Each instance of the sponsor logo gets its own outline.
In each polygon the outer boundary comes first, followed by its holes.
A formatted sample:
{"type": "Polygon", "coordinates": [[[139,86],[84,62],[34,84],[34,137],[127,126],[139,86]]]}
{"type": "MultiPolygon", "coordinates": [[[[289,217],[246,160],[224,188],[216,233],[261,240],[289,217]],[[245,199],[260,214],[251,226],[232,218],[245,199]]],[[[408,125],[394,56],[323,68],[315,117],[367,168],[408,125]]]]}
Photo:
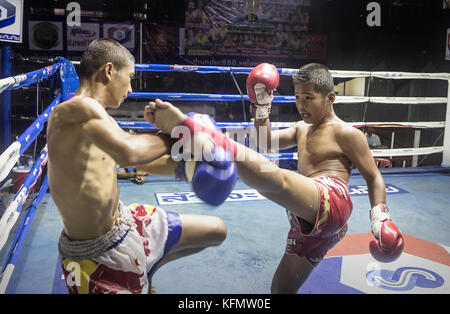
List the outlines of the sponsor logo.
{"type": "MultiPolygon", "coordinates": [[[[368,195],[368,187],[365,185],[349,185],[349,195],[352,196],[368,195]]],[[[410,193],[407,191],[402,189],[395,186],[391,184],[386,184],[386,194],[391,194],[410,193]]]]}
{"type": "Polygon", "coordinates": [[[70,33],[72,36],[76,36],[82,38],[92,38],[97,36],[96,32],[92,30],[80,28],[72,28],[70,32],[70,33]]]}
{"type": "Polygon", "coordinates": [[[114,26],[108,29],[108,38],[111,38],[117,41],[122,44],[131,40],[131,29],[128,27],[116,27],[114,26]]]}
{"type": "MultiPolygon", "coordinates": [[[[156,198],[158,205],[174,205],[181,204],[202,203],[203,201],[199,199],[197,195],[193,192],[176,192],[174,193],[155,193],[156,198]]],[[[250,189],[246,190],[233,190],[225,201],[246,201],[266,199],[255,190],[250,189]]]]}
{"type": "Polygon", "coordinates": [[[411,290],[416,287],[425,288],[436,288],[442,286],[444,283],[444,279],[438,274],[425,268],[413,267],[400,267],[394,271],[381,269],[369,271],[366,275],[368,283],[384,289],[398,291],[406,291],[411,290]]]}
{"type": "Polygon", "coordinates": [[[0,13],[1,11],[0,18],[0,28],[6,27],[11,25],[15,23],[16,15],[16,7],[8,1],[4,0],[0,0],[0,13]]]}
{"type": "Polygon", "coordinates": [[[197,71],[199,69],[198,66],[187,66],[175,65],[171,65],[170,68],[171,70],[182,71],[197,71]]]}

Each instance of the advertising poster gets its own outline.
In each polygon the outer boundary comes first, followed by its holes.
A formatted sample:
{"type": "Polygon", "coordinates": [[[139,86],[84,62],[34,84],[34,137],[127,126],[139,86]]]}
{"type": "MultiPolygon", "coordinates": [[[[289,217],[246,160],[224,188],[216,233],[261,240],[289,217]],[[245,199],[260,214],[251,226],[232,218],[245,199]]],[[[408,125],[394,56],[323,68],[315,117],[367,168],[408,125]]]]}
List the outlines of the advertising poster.
{"type": "Polygon", "coordinates": [[[63,22],[41,21],[28,21],[29,39],[29,50],[44,50],[63,51],[63,22]]]}
{"type": "Polygon", "coordinates": [[[0,0],[0,41],[13,42],[18,43],[22,43],[23,13],[23,0],[0,0]]]}
{"type": "Polygon", "coordinates": [[[100,25],[97,23],[81,23],[81,26],[67,26],[67,51],[84,51],[90,42],[94,40],[99,38],[100,29],[100,25]]]}
{"type": "Polygon", "coordinates": [[[169,63],[173,62],[172,58],[174,58],[179,52],[179,31],[178,27],[165,25],[155,25],[149,24],[144,26],[143,30],[145,39],[143,42],[143,51],[146,59],[152,62],[161,63],[169,63]]]}
{"type": "Polygon", "coordinates": [[[244,57],[253,56],[298,59],[324,59],[326,55],[326,36],[308,34],[310,0],[256,0],[252,1],[226,0],[213,1],[207,0],[189,0],[186,12],[186,18],[184,40],[185,54],[189,56],[240,56],[244,57]]]}
{"type": "Polygon", "coordinates": [[[103,24],[103,38],[109,38],[113,39],[117,41],[125,47],[131,50],[135,49],[135,24],[103,24]]]}

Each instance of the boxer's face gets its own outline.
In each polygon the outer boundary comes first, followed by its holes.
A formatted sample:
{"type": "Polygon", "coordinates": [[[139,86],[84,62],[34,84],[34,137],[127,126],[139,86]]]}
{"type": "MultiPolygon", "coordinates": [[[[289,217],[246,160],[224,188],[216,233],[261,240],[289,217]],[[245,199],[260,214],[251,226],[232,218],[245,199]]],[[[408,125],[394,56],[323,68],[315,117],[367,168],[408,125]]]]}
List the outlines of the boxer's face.
{"type": "Polygon", "coordinates": [[[332,106],[331,106],[334,101],[335,97],[335,93],[330,93],[327,95],[323,95],[315,89],[313,84],[304,82],[299,82],[294,85],[295,88],[296,106],[305,123],[312,124],[317,123],[325,119],[331,112],[332,106]]]}
{"type": "Polygon", "coordinates": [[[127,97],[132,91],[131,83],[131,79],[133,78],[135,73],[134,69],[134,65],[130,62],[128,65],[124,66],[119,70],[113,66],[111,70],[111,75],[110,73],[111,78],[109,92],[110,90],[110,107],[119,107],[120,105],[127,97]]]}

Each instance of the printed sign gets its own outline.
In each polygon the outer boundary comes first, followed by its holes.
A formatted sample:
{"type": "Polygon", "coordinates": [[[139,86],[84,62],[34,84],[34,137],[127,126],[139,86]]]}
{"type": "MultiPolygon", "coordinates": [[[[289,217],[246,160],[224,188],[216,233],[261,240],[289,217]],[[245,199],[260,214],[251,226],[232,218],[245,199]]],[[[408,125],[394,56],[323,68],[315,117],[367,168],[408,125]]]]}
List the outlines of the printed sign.
{"type": "Polygon", "coordinates": [[[62,30],[63,26],[63,22],[39,21],[29,21],[28,25],[29,33],[29,50],[56,50],[58,51],[63,50],[62,30]]]}
{"type": "Polygon", "coordinates": [[[103,38],[108,38],[113,39],[117,41],[125,47],[131,50],[135,48],[135,28],[134,24],[103,24],[103,38]]]}
{"type": "MultiPolygon", "coordinates": [[[[156,198],[158,205],[174,205],[183,204],[202,203],[203,201],[198,198],[194,192],[177,192],[173,193],[155,193],[156,198]]],[[[232,192],[226,200],[226,201],[243,201],[260,200],[265,198],[255,190],[251,189],[244,190],[233,190],[232,192]]]]}
{"type": "MultiPolygon", "coordinates": [[[[368,195],[368,187],[365,185],[350,185],[349,188],[349,194],[351,197],[355,196],[368,195]]],[[[409,193],[407,191],[390,184],[386,184],[386,194],[392,194],[409,193]]]]}
{"type": "Polygon", "coordinates": [[[0,41],[13,42],[18,43],[22,43],[23,7],[23,0],[0,0],[0,41]]]}
{"type": "MultiPolygon", "coordinates": [[[[225,56],[233,62],[237,62],[237,58],[248,56],[253,56],[265,58],[325,59],[327,50],[327,36],[309,33],[311,0],[291,0],[287,1],[273,0],[246,1],[238,0],[229,0],[225,6],[219,1],[197,1],[189,0],[185,14],[185,28],[180,37],[180,47],[184,47],[186,56],[225,56]]],[[[238,64],[229,64],[235,66],[238,64]]]]}
{"type": "Polygon", "coordinates": [[[73,27],[67,26],[67,51],[84,51],[89,44],[94,40],[99,38],[100,29],[99,24],[95,23],[83,23],[79,26],[71,26],[73,27]]]}

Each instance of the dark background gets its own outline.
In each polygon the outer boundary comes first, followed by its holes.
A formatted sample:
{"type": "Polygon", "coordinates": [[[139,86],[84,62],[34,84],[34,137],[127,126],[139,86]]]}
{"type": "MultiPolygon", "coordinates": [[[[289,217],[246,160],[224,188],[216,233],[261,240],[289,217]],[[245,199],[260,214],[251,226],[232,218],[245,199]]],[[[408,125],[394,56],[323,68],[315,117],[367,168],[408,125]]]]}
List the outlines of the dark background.
{"type": "MultiPolygon", "coordinates": [[[[419,71],[423,68],[443,72],[450,72],[450,61],[445,61],[445,48],[446,30],[450,25],[450,9],[442,9],[442,0],[377,0],[381,7],[381,26],[368,27],[365,20],[369,13],[366,9],[369,0],[311,0],[309,33],[326,35],[328,39],[327,59],[321,61],[334,69],[363,70],[372,70],[378,66],[394,71],[419,71]]],[[[155,0],[151,1],[137,0],[112,0],[104,1],[79,1],[82,10],[90,13],[82,17],[82,21],[132,21],[161,26],[166,25],[184,27],[186,0],[155,0]],[[102,16],[94,19],[95,13],[102,16]]],[[[67,15],[55,16],[53,8],[65,9],[67,4],[72,1],[46,0],[35,1],[25,0],[25,19],[36,19],[65,20],[67,15]]],[[[27,53],[27,37],[17,50],[27,53]]],[[[66,57],[74,57],[80,54],[67,52],[66,57]]],[[[153,60],[144,60],[145,63],[153,60]]]]}

